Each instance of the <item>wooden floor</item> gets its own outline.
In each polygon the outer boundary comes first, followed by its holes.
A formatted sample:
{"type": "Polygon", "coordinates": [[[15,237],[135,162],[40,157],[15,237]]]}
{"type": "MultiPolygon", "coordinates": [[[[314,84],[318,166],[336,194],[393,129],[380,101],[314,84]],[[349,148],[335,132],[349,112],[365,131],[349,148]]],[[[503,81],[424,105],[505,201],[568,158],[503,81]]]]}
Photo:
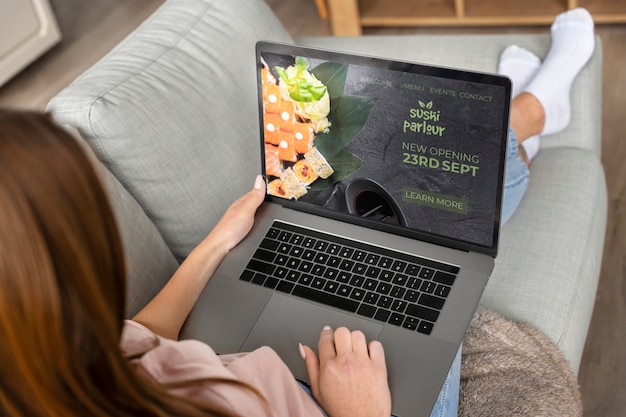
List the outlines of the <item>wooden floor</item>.
{"type": "MultiPolygon", "coordinates": [[[[585,417],[626,417],[626,290],[624,283],[626,276],[626,156],[626,65],[626,25],[605,25],[596,27],[603,42],[604,63],[603,102],[603,162],[607,178],[609,197],[609,216],[600,284],[590,330],[579,373],[585,417]]],[[[50,98],[110,49],[160,4],[160,0],[51,0],[65,38],[63,42],[0,89],[0,105],[24,108],[42,109],[50,98]]],[[[329,23],[318,18],[314,0],[266,0],[293,36],[330,35],[329,23]]],[[[371,28],[365,30],[365,34],[442,33],[523,33],[547,31],[547,27],[528,28],[371,28]]]]}

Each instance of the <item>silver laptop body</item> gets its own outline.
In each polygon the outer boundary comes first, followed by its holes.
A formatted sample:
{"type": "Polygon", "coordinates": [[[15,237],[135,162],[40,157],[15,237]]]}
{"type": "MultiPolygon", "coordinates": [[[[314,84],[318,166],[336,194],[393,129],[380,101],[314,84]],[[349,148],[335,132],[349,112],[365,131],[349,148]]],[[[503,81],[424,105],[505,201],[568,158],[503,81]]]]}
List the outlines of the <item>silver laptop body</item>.
{"type": "Polygon", "coordinates": [[[225,258],[190,314],[180,337],[205,341],[218,353],[246,352],[265,345],[273,347],[298,379],[308,381],[304,365],[298,351],[298,342],[316,348],[321,328],[326,325],[362,330],[369,339],[380,339],[385,349],[395,416],[428,416],[432,408],[493,269],[497,248],[511,86],[507,77],[268,42],[257,43],[257,58],[262,171],[268,183],[268,197],[259,209],[252,232],[225,258]],[[294,259],[301,230],[312,232],[311,242],[319,242],[323,262],[331,258],[336,262],[312,269],[308,262],[294,259]],[[341,282],[339,265],[353,265],[334,258],[342,248],[348,254],[353,242],[357,252],[367,254],[370,263],[341,282]],[[402,271],[382,278],[369,274],[382,268],[383,260],[399,254],[402,271]],[[402,295],[400,301],[366,303],[378,286],[402,295]],[[293,148],[291,136],[299,140],[298,129],[306,131],[309,122],[310,143],[293,148]],[[413,289],[400,289],[394,284],[408,280],[427,293],[413,298],[413,289]],[[303,275],[319,289],[330,288],[332,293],[318,298],[317,289],[304,288],[303,275]],[[409,269],[414,256],[427,266],[409,269]],[[326,122],[323,115],[324,100],[331,102],[326,122]],[[273,110],[275,94],[284,106],[273,110]],[[361,297],[342,304],[351,292],[361,297]],[[308,113],[301,111],[312,103],[318,106],[308,113]],[[281,89],[267,88],[270,83],[282,84],[281,89]],[[274,116],[288,113],[282,122],[274,116]],[[268,131],[268,119],[276,126],[268,131]],[[281,136],[274,139],[276,127],[281,136]]]}

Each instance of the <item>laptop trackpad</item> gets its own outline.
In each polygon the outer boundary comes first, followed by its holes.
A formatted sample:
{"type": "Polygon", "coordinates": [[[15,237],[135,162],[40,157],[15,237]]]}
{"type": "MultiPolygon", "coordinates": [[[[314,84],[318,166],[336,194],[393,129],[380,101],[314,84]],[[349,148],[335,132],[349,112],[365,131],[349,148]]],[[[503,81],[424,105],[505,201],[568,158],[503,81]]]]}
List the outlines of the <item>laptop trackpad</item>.
{"type": "Polygon", "coordinates": [[[269,346],[273,348],[288,366],[297,378],[308,381],[303,361],[299,354],[298,343],[307,345],[317,352],[319,336],[323,326],[328,325],[334,328],[344,326],[351,330],[362,330],[368,341],[378,339],[383,328],[381,324],[376,323],[302,300],[277,293],[272,296],[240,350],[244,352],[253,350],[262,346],[269,346]]]}

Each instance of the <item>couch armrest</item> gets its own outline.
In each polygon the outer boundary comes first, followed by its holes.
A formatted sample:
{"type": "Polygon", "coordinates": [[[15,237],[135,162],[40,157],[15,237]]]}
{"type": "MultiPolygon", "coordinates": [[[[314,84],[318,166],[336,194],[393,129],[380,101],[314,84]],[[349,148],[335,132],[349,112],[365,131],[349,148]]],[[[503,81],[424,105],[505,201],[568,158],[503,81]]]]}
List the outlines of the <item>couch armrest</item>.
{"type": "Polygon", "coordinates": [[[562,351],[574,371],[578,371],[594,306],[603,252],[608,203],[604,172],[599,160],[591,152],[570,148],[550,148],[539,153],[533,163],[528,190],[518,209],[502,229],[500,249],[495,268],[481,300],[482,307],[497,311],[510,320],[531,323],[544,332],[562,351]]]}

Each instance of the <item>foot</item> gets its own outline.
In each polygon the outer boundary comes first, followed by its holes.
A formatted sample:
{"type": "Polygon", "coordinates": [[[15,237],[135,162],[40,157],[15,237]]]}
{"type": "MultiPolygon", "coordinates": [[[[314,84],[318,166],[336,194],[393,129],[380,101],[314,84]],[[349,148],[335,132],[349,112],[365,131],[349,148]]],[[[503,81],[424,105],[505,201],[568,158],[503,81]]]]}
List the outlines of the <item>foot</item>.
{"type": "Polygon", "coordinates": [[[542,105],[546,115],[544,128],[541,134],[545,135],[559,132],[567,126],[570,120],[570,93],[571,87],[577,75],[592,55],[595,46],[594,23],[591,15],[583,8],[577,8],[563,13],[557,16],[551,28],[552,40],[551,48],[543,63],[532,80],[524,90],[537,98],[542,105]]]}
{"type": "MultiPolygon", "coordinates": [[[[501,53],[498,69],[498,73],[509,77],[512,82],[512,99],[526,88],[529,82],[533,77],[541,65],[541,61],[536,55],[529,51],[516,45],[510,45],[501,53]]],[[[521,141],[521,144],[524,149],[526,156],[525,160],[529,162],[535,157],[539,149],[539,135],[534,135],[521,141]]]]}
{"type": "Polygon", "coordinates": [[[537,71],[541,64],[539,57],[527,50],[516,45],[510,45],[501,53],[498,68],[498,73],[509,77],[512,82],[512,98],[516,97],[526,87],[537,71]]]}

